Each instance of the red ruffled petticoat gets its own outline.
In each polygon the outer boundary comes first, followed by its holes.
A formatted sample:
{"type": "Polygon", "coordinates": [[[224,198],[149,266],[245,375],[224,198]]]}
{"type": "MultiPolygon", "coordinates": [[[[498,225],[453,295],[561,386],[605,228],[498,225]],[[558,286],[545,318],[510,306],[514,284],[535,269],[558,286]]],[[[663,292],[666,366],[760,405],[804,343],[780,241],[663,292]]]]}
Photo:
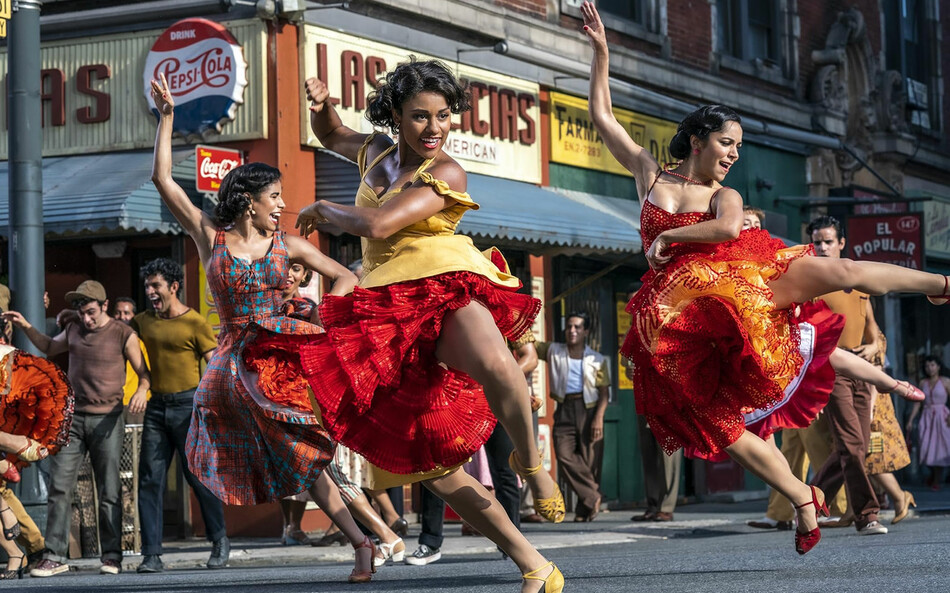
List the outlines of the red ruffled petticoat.
{"type": "MultiPolygon", "coordinates": [[[[432,277],[368,289],[357,288],[347,297],[326,296],[319,310],[326,334],[311,336],[291,336],[262,333],[244,349],[244,361],[252,370],[279,365],[280,381],[306,379],[322,412],[323,423],[332,437],[367,458],[373,464],[392,473],[407,474],[451,467],[467,460],[489,438],[496,421],[489,408],[481,386],[464,373],[443,367],[434,354],[445,315],[475,300],[486,306],[504,337],[514,340],[529,330],[542,304],[531,296],[491,283],[485,277],[467,272],[453,272],[432,277]]],[[[298,387],[287,391],[297,393],[296,407],[309,407],[309,399],[298,387]]],[[[266,385],[262,380],[261,390],[268,394],[281,389],[281,384],[266,385]]]]}
{"type": "Polygon", "coordinates": [[[644,285],[626,308],[633,314],[633,324],[620,352],[632,361],[637,412],[645,415],[660,444],[669,454],[681,447],[698,457],[714,457],[740,437],[746,427],[743,415],[754,410],[773,407],[784,398],[784,388],[798,375],[805,362],[799,351],[800,335],[791,310],[775,310],[768,283],[783,275],[792,260],[814,253],[809,245],[789,248],[763,231],[744,231],[736,240],[718,244],[679,244],[670,249],[672,259],[660,272],[650,271],[643,277],[644,285]]]}
{"type": "MultiPolygon", "coordinates": [[[[28,437],[37,441],[53,454],[68,443],[70,428],[74,410],[74,395],[65,373],[55,364],[45,359],[15,349],[0,360],[0,417],[0,431],[28,437]]],[[[4,458],[20,467],[28,464],[9,452],[4,458]]]]}
{"type": "MultiPolygon", "coordinates": [[[[804,362],[798,374],[785,388],[782,400],[767,408],[756,410],[744,415],[745,429],[763,439],[782,429],[808,428],[828,402],[835,381],[835,371],[830,362],[830,357],[836,347],[845,322],[844,317],[831,311],[823,301],[802,304],[795,322],[798,327],[800,346],[799,352],[804,362]]],[[[691,447],[686,447],[685,454],[689,457],[706,458],[712,461],[720,461],[729,458],[725,451],[711,457],[691,447]]]]}

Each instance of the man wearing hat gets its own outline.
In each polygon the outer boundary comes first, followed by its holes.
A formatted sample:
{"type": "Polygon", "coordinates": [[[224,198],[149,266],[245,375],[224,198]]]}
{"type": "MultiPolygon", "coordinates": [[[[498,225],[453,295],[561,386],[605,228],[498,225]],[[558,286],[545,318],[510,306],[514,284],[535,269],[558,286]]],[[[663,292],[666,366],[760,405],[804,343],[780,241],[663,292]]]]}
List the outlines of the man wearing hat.
{"type": "Polygon", "coordinates": [[[123,395],[127,362],[139,377],[138,387],[128,404],[130,413],[144,412],[150,380],[137,337],[131,327],[108,316],[107,292],[99,282],[88,280],[66,294],[66,301],[78,314],[78,322],[68,324],[62,332],[52,338],[41,333],[16,311],[7,312],[3,316],[23,331],[34,345],[49,357],[68,352],[69,364],[68,376],[75,393],[75,409],[68,445],[50,459],[50,475],[46,537],[47,552],[30,574],[34,577],[48,577],[68,571],[67,558],[71,517],[71,503],[79,469],[87,450],[90,456],[99,500],[98,521],[101,551],[101,574],[118,574],[121,569],[122,549],[121,544],[122,522],[120,463],[124,438],[123,395]]]}

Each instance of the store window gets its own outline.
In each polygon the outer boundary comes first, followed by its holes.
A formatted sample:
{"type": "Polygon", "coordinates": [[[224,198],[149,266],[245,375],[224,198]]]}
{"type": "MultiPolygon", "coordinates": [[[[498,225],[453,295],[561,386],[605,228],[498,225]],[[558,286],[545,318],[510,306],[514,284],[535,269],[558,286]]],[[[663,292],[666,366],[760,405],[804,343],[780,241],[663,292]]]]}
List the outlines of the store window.
{"type": "Polygon", "coordinates": [[[935,89],[936,58],[932,51],[933,32],[936,22],[932,17],[932,0],[894,0],[883,4],[886,51],[886,68],[901,73],[905,80],[909,123],[926,129],[937,129],[937,111],[934,107],[935,89]]]}

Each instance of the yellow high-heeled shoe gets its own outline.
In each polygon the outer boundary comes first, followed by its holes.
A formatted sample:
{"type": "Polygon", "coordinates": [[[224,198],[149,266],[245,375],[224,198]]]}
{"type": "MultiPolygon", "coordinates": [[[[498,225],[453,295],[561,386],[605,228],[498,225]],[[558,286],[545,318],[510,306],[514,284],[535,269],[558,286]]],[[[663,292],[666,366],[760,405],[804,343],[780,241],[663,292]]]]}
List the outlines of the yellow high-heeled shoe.
{"type": "MultiPolygon", "coordinates": [[[[547,498],[534,497],[534,508],[537,513],[546,519],[554,523],[559,523],[563,521],[566,513],[565,503],[560,489],[556,483],[554,483],[554,496],[547,498]]],[[[526,480],[541,471],[543,464],[543,460],[536,466],[531,468],[527,468],[522,465],[518,459],[515,451],[512,451],[509,460],[509,466],[522,478],[526,480]]]]}
{"type": "Polygon", "coordinates": [[[21,460],[29,462],[35,462],[45,458],[49,455],[48,450],[35,440],[27,438],[27,443],[20,449],[14,453],[21,460]]]}
{"type": "Polygon", "coordinates": [[[540,567],[522,575],[524,580],[533,580],[544,581],[542,587],[538,593],[562,593],[565,582],[562,572],[550,561],[540,567]],[[537,576],[537,573],[543,570],[550,566],[553,570],[545,577],[537,576]]]}
{"type": "Polygon", "coordinates": [[[903,491],[904,505],[902,509],[896,511],[895,515],[890,524],[895,524],[901,521],[907,517],[911,506],[915,508],[917,507],[915,499],[913,494],[907,491],[903,491]]]}

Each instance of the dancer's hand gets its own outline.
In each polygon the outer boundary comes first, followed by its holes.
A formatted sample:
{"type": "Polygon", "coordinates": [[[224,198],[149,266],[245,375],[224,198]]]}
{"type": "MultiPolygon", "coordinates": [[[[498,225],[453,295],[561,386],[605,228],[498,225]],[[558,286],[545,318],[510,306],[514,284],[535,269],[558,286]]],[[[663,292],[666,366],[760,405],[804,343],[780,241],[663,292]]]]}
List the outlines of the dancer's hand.
{"type": "Polygon", "coordinates": [[[154,103],[159,112],[164,115],[172,115],[174,110],[174,101],[171,93],[164,73],[160,73],[160,83],[155,80],[151,80],[151,95],[154,103]]]}
{"type": "Polygon", "coordinates": [[[584,20],[584,25],[583,30],[586,35],[591,46],[595,51],[607,51],[607,45],[605,29],[597,10],[592,2],[586,1],[581,5],[581,10],[584,20]]]}
{"type": "Polygon", "coordinates": [[[320,200],[302,209],[297,218],[295,224],[295,228],[299,229],[300,234],[306,238],[316,230],[318,225],[329,222],[319,211],[320,200]]]}
{"type": "Polygon", "coordinates": [[[655,238],[645,256],[650,267],[655,270],[659,269],[669,262],[671,258],[664,253],[669,249],[669,245],[662,233],[655,238]]]}
{"type": "Polygon", "coordinates": [[[329,98],[329,91],[326,85],[319,78],[311,77],[306,80],[305,87],[308,99],[311,103],[309,108],[311,112],[317,113],[321,112],[329,98]]]}

